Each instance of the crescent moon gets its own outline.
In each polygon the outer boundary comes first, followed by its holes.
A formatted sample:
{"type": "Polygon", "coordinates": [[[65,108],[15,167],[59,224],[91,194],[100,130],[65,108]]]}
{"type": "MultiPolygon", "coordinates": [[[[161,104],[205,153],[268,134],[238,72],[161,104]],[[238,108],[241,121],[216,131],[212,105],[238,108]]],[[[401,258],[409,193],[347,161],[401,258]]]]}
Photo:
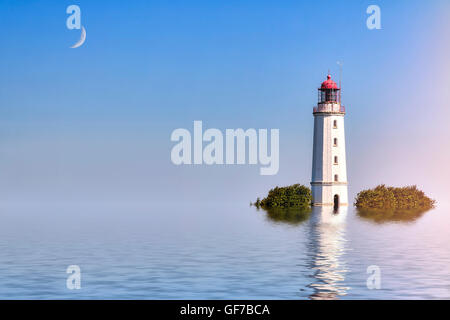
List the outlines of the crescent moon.
{"type": "Polygon", "coordinates": [[[82,29],[81,32],[81,36],[78,42],[77,42],[72,46],[69,48],[77,48],[81,46],[85,42],[86,38],[86,31],[83,25],[81,28],[82,29]]]}

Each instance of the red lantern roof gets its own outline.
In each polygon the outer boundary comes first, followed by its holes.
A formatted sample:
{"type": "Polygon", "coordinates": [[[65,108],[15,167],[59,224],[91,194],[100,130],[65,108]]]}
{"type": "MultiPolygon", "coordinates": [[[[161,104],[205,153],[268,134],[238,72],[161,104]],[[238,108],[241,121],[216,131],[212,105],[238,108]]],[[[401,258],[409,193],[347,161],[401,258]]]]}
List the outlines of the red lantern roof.
{"type": "Polygon", "coordinates": [[[331,79],[331,75],[328,75],[327,78],[327,80],[322,83],[321,88],[322,89],[338,89],[337,83],[332,80],[331,79]]]}

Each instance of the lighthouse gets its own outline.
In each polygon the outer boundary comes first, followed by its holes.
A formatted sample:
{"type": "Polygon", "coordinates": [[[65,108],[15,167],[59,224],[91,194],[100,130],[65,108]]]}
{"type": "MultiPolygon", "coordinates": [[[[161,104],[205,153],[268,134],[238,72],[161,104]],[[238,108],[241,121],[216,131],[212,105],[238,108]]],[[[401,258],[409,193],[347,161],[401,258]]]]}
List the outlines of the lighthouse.
{"type": "Polygon", "coordinates": [[[344,125],[345,107],[341,105],[341,91],[336,82],[332,80],[330,74],[318,90],[318,102],[317,106],[313,108],[314,124],[312,175],[311,186],[313,202],[313,206],[332,206],[336,209],[340,206],[348,206],[348,200],[347,176],[346,167],[345,136],[344,125]]]}

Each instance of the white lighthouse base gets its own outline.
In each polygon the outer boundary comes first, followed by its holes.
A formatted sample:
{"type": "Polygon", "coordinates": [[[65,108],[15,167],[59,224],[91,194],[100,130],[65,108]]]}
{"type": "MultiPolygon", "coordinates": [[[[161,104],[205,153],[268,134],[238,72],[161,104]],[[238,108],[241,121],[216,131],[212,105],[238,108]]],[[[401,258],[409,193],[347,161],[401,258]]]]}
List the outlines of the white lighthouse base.
{"type": "Polygon", "coordinates": [[[320,183],[316,182],[311,184],[311,188],[313,201],[312,206],[335,206],[336,204],[339,206],[348,206],[348,189],[346,183],[320,183]],[[335,199],[337,196],[337,203],[335,203],[335,199]]]}

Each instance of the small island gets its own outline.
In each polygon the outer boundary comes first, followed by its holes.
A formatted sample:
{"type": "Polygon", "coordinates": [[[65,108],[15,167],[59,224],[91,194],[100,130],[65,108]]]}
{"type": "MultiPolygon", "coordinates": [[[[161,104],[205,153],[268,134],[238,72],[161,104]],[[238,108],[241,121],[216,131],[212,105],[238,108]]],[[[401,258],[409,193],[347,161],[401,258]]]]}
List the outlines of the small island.
{"type": "Polygon", "coordinates": [[[260,207],[265,209],[282,208],[291,208],[306,209],[310,208],[312,200],[311,191],[308,187],[299,184],[295,184],[290,186],[284,187],[276,187],[270,190],[266,198],[261,200],[258,198],[254,205],[258,208],[260,207]]]}
{"type": "Polygon", "coordinates": [[[400,221],[405,220],[412,221],[419,217],[425,212],[435,207],[435,200],[427,197],[423,191],[419,190],[416,186],[398,187],[387,187],[383,184],[371,189],[364,190],[358,193],[354,203],[360,216],[374,220],[378,222],[389,221],[400,221]]]}
{"type": "MultiPolygon", "coordinates": [[[[415,186],[399,187],[388,187],[384,185],[380,185],[372,189],[363,190],[357,194],[354,204],[360,217],[368,219],[379,223],[397,221],[413,221],[419,218],[426,212],[435,207],[435,200],[431,199],[415,186]]],[[[311,211],[312,197],[311,189],[303,185],[297,184],[285,187],[276,187],[270,190],[267,196],[261,200],[258,198],[255,203],[250,203],[259,209],[261,208],[268,213],[270,220],[287,222],[295,224],[305,221],[308,218],[311,211]]]]}
{"type": "Polygon", "coordinates": [[[292,225],[297,225],[308,220],[311,209],[312,196],[311,191],[308,187],[298,184],[285,187],[276,187],[270,190],[267,196],[261,200],[258,198],[256,202],[251,204],[256,206],[258,210],[261,208],[267,212],[267,218],[273,222],[278,223],[286,223],[292,225]]]}

